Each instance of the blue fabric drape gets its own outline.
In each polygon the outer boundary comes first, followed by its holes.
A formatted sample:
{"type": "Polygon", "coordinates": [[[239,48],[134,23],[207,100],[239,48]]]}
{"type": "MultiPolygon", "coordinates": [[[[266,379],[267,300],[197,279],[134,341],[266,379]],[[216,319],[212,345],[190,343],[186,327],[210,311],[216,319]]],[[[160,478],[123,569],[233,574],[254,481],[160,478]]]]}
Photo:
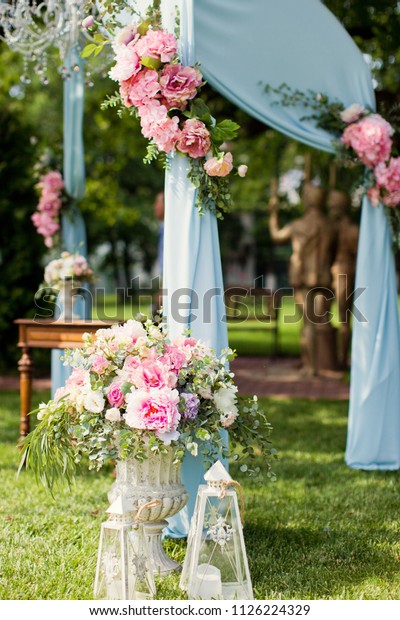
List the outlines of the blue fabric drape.
{"type": "MultiPolygon", "coordinates": [[[[66,190],[70,197],[77,201],[84,195],[85,183],[84,148],[82,133],[84,100],[84,85],[83,64],[78,46],[74,46],[69,50],[66,62],[67,67],[79,67],[79,71],[71,70],[71,77],[64,81],[64,132],[63,175],[66,190]]],[[[78,207],[74,204],[68,213],[62,214],[61,224],[63,249],[72,252],[79,251],[82,255],[87,256],[86,231],[84,221],[78,207]]],[[[53,395],[57,388],[64,385],[71,371],[69,367],[64,367],[60,359],[63,352],[58,350],[52,350],[51,363],[51,382],[53,395]]],[[[76,302],[75,312],[83,318],[90,318],[91,311],[89,298],[79,297],[76,302]]]]}
{"type": "MultiPolygon", "coordinates": [[[[165,186],[164,261],[163,280],[163,289],[168,292],[164,296],[163,302],[170,338],[181,336],[189,327],[193,337],[205,341],[217,352],[228,346],[227,329],[226,324],[223,320],[225,312],[223,296],[223,282],[218,234],[216,217],[209,212],[200,216],[195,206],[196,190],[187,177],[188,161],[186,157],[177,156],[171,157],[170,166],[166,173],[165,186]]],[[[185,508],[169,520],[167,535],[174,537],[183,537],[187,536],[199,484],[203,482],[204,467],[201,459],[186,455],[182,465],[182,480],[189,493],[189,501],[185,508]]],[[[183,0],[180,5],[181,25],[181,51],[183,64],[195,64],[194,47],[192,1],[183,0]]]]}
{"type": "MultiPolygon", "coordinates": [[[[346,106],[356,102],[375,109],[375,100],[370,72],[358,48],[337,20],[319,0],[217,0],[195,0],[196,58],[211,85],[248,113],[288,136],[318,149],[332,151],[331,136],[308,122],[301,121],[308,111],[299,107],[285,108],[273,104],[274,96],[263,93],[263,83],[278,86],[283,83],[303,91],[311,90],[327,94],[330,99],[338,99],[346,106]]],[[[353,327],[350,405],[346,462],[351,467],[367,469],[396,469],[400,467],[400,387],[400,340],[394,265],[387,220],[382,207],[373,208],[365,197],[360,233],[356,286],[366,288],[356,303],[367,322],[354,321],[353,327]]]]}

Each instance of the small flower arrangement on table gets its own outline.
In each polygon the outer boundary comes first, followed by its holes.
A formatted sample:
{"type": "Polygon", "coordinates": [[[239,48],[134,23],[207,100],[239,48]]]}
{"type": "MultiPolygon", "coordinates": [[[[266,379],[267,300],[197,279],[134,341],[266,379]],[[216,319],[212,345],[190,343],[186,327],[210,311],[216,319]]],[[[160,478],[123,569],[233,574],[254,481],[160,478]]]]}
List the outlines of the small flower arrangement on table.
{"type": "MultiPolygon", "coordinates": [[[[118,29],[112,29],[117,32],[111,41],[101,32],[94,34],[95,43],[90,43],[83,51],[82,56],[97,55],[107,43],[112,43],[115,63],[108,75],[119,84],[119,91],[105,102],[102,107],[117,107],[129,110],[140,121],[142,134],[150,141],[144,162],[148,163],[155,159],[173,153],[189,156],[190,165],[188,176],[197,189],[197,206],[201,213],[208,208],[221,217],[223,212],[229,209],[230,197],[227,176],[233,171],[243,178],[246,174],[247,166],[234,167],[232,154],[222,145],[236,137],[240,125],[228,119],[218,123],[212,118],[209,108],[200,96],[201,87],[206,83],[198,66],[186,66],[182,64],[178,52],[178,41],[176,36],[161,28],[158,7],[156,1],[149,10],[149,18],[118,29]]],[[[100,24],[92,18],[87,18],[82,25],[94,33],[100,24]]]]}
{"type": "Polygon", "coordinates": [[[125,324],[98,330],[94,335],[84,334],[84,347],[67,353],[66,361],[74,369],[64,387],[58,389],[53,400],[42,404],[37,411],[39,422],[36,429],[22,441],[23,462],[35,470],[37,477],[51,488],[58,477],[71,483],[78,463],[87,456],[89,469],[100,469],[107,460],[124,459],[133,456],[139,460],[145,459],[148,452],[162,452],[173,446],[177,463],[182,460],[186,450],[210,464],[220,455],[244,461],[241,469],[254,476],[260,473],[260,467],[252,466],[257,456],[263,457],[263,468],[268,477],[273,477],[268,460],[275,453],[268,438],[271,428],[256,398],[251,399],[240,407],[233,373],[227,369],[227,362],[235,356],[230,349],[223,351],[219,357],[202,342],[189,337],[182,337],[170,342],[162,326],[156,326],[150,321],[129,320],[125,324]],[[224,443],[221,429],[229,429],[230,442],[240,449],[232,453],[224,443]]]}
{"type": "Polygon", "coordinates": [[[46,285],[54,289],[60,289],[66,279],[71,279],[76,286],[80,286],[85,282],[89,282],[94,280],[94,274],[85,257],[78,252],[72,253],[64,251],[59,258],[50,261],[45,268],[44,279],[46,285]]]}
{"type": "Polygon", "coordinates": [[[334,145],[338,159],[348,165],[362,164],[365,168],[362,184],[373,206],[377,207],[381,203],[387,207],[387,214],[391,225],[394,242],[400,249],[400,158],[396,146],[399,135],[399,127],[396,116],[397,110],[392,110],[393,121],[389,122],[381,115],[356,102],[346,108],[340,101],[330,101],[326,95],[312,91],[305,93],[284,84],[277,88],[266,87],[266,92],[279,95],[281,105],[288,106],[301,105],[310,111],[310,115],[300,120],[313,120],[317,126],[332,133],[334,145]]]}

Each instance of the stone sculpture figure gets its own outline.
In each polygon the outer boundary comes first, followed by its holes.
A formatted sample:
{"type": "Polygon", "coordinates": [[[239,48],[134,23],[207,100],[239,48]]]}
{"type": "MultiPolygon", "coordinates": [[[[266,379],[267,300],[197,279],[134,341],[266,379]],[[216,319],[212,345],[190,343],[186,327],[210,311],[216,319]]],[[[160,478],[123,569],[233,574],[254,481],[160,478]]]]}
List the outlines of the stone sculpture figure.
{"type": "Polygon", "coordinates": [[[279,225],[279,201],[276,194],[271,197],[269,204],[270,215],[269,220],[269,228],[272,239],[277,243],[286,243],[291,242],[292,248],[289,271],[289,281],[294,290],[295,300],[302,310],[304,321],[301,340],[302,367],[307,374],[317,375],[319,369],[336,370],[335,347],[331,345],[334,341],[334,335],[330,326],[328,313],[331,300],[329,294],[331,282],[331,265],[333,238],[329,220],[324,213],[326,194],[324,189],[307,182],[303,186],[302,197],[305,213],[280,229],[279,225]]]}
{"type": "Polygon", "coordinates": [[[351,203],[349,195],[345,192],[334,189],[328,193],[327,205],[329,217],[335,236],[335,250],[331,269],[332,285],[338,307],[339,329],[338,350],[337,354],[339,367],[343,369],[348,368],[348,359],[351,336],[350,313],[352,305],[352,294],[354,290],[359,228],[350,217],[350,209],[351,203]]]}

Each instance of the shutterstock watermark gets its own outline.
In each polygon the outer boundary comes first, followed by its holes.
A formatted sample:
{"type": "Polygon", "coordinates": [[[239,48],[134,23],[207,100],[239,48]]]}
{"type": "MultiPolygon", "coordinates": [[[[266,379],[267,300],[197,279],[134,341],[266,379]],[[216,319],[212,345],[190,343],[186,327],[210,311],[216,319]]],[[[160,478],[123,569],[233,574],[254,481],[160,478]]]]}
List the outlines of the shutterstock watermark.
{"type": "MultiPolygon", "coordinates": [[[[260,285],[261,279],[256,279],[253,286],[228,286],[224,290],[218,287],[208,289],[201,295],[195,290],[188,288],[182,288],[171,291],[160,286],[159,278],[155,278],[146,286],[140,286],[140,278],[134,278],[129,288],[117,288],[110,295],[102,286],[90,289],[75,288],[71,303],[81,316],[90,316],[92,307],[96,309],[96,317],[102,321],[117,321],[133,317],[139,314],[149,317],[161,315],[163,305],[168,307],[168,314],[174,322],[182,325],[193,324],[197,321],[207,324],[222,322],[241,324],[251,321],[262,323],[277,322],[288,324],[297,323],[304,320],[310,323],[323,324],[330,323],[333,318],[333,302],[337,299],[339,308],[335,315],[337,323],[349,323],[352,319],[362,323],[369,322],[357,305],[366,288],[351,289],[348,285],[347,275],[342,275],[340,282],[340,290],[336,296],[334,290],[326,287],[302,288],[283,287],[273,291],[260,285]]],[[[56,320],[62,308],[55,289],[43,288],[37,292],[35,298],[36,320],[56,320]]]]}

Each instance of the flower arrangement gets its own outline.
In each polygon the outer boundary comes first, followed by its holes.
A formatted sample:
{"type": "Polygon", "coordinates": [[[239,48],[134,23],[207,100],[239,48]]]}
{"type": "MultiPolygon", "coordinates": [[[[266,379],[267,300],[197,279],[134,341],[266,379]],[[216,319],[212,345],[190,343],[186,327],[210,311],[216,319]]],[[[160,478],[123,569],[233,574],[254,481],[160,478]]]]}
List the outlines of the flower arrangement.
{"type": "MultiPolygon", "coordinates": [[[[90,43],[83,51],[82,56],[97,55],[107,42],[112,44],[115,63],[109,72],[110,78],[119,83],[119,90],[113,97],[109,97],[102,107],[117,107],[128,110],[139,119],[143,136],[149,140],[147,155],[144,161],[148,163],[154,159],[175,153],[188,156],[190,161],[189,177],[197,189],[197,206],[202,213],[205,207],[220,215],[229,208],[230,200],[229,187],[226,177],[233,171],[243,178],[246,174],[247,166],[234,167],[232,154],[222,145],[236,137],[240,125],[228,119],[218,123],[212,118],[209,108],[200,96],[201,87],[206,83],[198,66],[182,66],[178,51],[178,41],[176,36],[163,29],[160,24],[159,11],[154,8],[159,3],[155,2],[150,9],[149,18],[119,29],[111,42],[104,34],[97,32],[94,36],[95,43],[90,43]]],[[[91,17],[85,19],[83,25],[93,33],[100,24],[91,17]]]]}
{"type": "Polygon", "coordinates": [[[39,234],[43,235],[45,245],[49,248],[54,247],[54,238],[60,229],[59,218],[59,214],[63,204],[62,195],[62,191],[64,188],[64,184],[61,173],[56,170],[51,170],[41,176],[39,181],[36,186],[39,192],[40,198],[35,213],[32,214],[31,219],[39,234]]]}
{"type": "Polygon", "coordinates": [[[65,360],[74,369],[64,387],[58,389],[53,400],[41,405],[37,411],[39,422],[37,428],[23,441],[23,460],[51,489],[57,476],[70,482],[75,474],[76,464],[87,456],[89,469],[100,469],[107,460],[124,459],[131,455],[140,460],[146,459],[146,451],[163,452],[169,444],[174,447],[176,460],[180,462],[186,450],[195,455],[201,454],[206,463],[212,463],[219,453],[226,457],[230,453],[220,433],[221,429],[229,429],[231,442],[242,447],[234,456],[235,460],[244,459],[241,469],[252,475],[260,474],[260,468],[250,466],[256,455],[265,457],[264,466],[268,476],[273,478],[268,459],[274,452],[268,439],[271,428],[255,397],[240,409],[232,373],[227,369],[227,362],[235,356],[230,349],[223,351],[219,357],[202,342],[190,337],[181,337],[170,342],[163,327],[143,318],[97,331],[94,335],[84,334],[84,348],[68,352],[65,360]]]}
{"type": "Polygon", "coordinates": [[[400,158],[396,148],[394,139],[398,129],[396,121],[390,123],[381,115],[374,112],[358,103],[354,103],[346,108],[340,101],[330,101],[326,95],[312,91],[305,93],[283,84],[278,88],[266,87],[266,91],[278,94],[282,105],[291,106],[301,105],[311,110],[311,114],[300,120],[313,120],[317,125],[333,134],[333,141],[338,159],[350,165],[362,164],[365,168],[363,186],[373,206],[377,207],[381,203],[388,207],[387,211],[396,245],[400,248],[400,158]]]}
{"type": "Polygon", "coordinates": [[[45,268],[44,277],[45,284],[52,288],[59,289],[61,285],[66,278],[72,278],[74,283],[77,285],[81,285],[85,282],[91,281],[95,278],[92,270],[88,264],[86,258],[77,252],[73,254],[64,250],[60,257],[49,262],[45,268]]]}

